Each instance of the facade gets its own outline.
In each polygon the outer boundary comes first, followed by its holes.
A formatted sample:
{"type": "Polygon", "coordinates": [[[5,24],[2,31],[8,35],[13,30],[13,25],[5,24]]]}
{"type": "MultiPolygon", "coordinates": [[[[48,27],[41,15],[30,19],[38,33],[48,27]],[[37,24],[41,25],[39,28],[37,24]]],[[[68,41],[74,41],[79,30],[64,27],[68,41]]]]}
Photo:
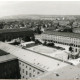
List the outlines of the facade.
{"type": "Polygon", "coordinates": [[[6,55],[0,56],[0,79],[20,79],[20,74],[18,61],[17,57],[14,56],[10,54],[6,55]]]}
{"type": "Polygon", "coordinates": [[[20,69],[21,79],[25,79],[34,78],[44,73],[45,71],[38,68],[32,65],[31,65],[28,63],[21,60],[19,60],[19,65],[20,69]]]}
{"type": "Polygon", "coordinates": [[[75,53],[79,53],[80,51],[80,34],[73,33],[61,32],[54,32],[46,31],[46,32],[40,35],[36,35],[35,38],[38,39],[42,39],[43,41],[52,42],[65,45],[72,46],[73,48],[73,52],[75,53]]]}

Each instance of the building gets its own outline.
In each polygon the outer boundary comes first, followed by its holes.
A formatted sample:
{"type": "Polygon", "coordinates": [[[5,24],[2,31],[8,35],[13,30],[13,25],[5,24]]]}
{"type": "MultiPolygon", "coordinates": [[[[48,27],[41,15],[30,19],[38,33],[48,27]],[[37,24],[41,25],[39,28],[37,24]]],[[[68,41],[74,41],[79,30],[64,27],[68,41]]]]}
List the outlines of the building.
{"type": "Polygon", "coordinates": [[[28,41],[30,42],[25,42],[20,44],[21,47],[27,47],[27,48],[35,45],[35,42],[33,41],[28,41]]]}
{"type": "Polygon", "coordinates": [[[34,35],[33,30],[25,28],[21,28],[17,29],[0,29],[0,41],[4,41],[2,42],[7,41],[11,41],[13,39],[19,38],[25,40],[25,41],[29,41],[34,38],[34,35]]]}
{"type": "Polygon", "coordinates": [[[60,19],[59,24],[61,26],[67,26],[69,23],[69,21],[65,20],[67,21],[63,20],[61,21],[60,19]]]}
{"type": "MultiPolygon", "coordinates": [[[[14,56],[10,54],[6,54],[8,55],[1,55],[0,58],[0,79],[20,79],[20,73],[18,61],[17,57],[14,56]]],[[[0,52],[2,52],[1,49],[0,52]]],[[[5,53],[6,53],[6,52],[5,51],[5,53]]],[[[4,53],[3,52],[3,54],[4,54],[4,53]]]]}
{"type": "Polygon", "coordinates": [[[24,50],[26,49],[22,49],[16,46],[11,45],[6,43],[0,42],[0,49],[17,57],[18,61],[19,61],[19,65],[20,73],[21,77],[19,78],[24,79],[34,78],[44,74],[46,72],[50,72],[54,70],[56,70],[68,65],[72,65],[72,63],[70,62],[55,58],[56,57],[53,57],[43,54],[36,52],[28,49],[24,50]]]}
{"type": "Polygon", "coordinates": [[[80,34],[72,33],[67,32],[69,33],[66,32],[57,32],[48,31],[44,32],[44,33],[40,35],[36,35],[35,37],[36,39],[40,39],[44,41],[56,43],[69,46],[72,46],[74,54],[75,53],[76,54],[80,53],[80,34]]]}

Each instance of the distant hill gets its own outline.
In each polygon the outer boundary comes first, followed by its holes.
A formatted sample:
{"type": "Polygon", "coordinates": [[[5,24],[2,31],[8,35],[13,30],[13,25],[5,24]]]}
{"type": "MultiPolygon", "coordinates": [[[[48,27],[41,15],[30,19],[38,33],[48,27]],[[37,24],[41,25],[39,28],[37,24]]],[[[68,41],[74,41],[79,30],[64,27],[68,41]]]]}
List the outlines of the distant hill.
{"type": "Polygon", "coordinates": [[[67,20],[67,19],[72,20],[70,19],[74,19],[74,20],[78,18],[79,20],[80,18],[80,16],[78,15],[15,15],[11,16],[7,16],[0,18],[0,20],[13,19],[11,20],[16,19],[50,19],[48,18],[53,19],[59,18],[62,19],[63,18],[67,20]]]}

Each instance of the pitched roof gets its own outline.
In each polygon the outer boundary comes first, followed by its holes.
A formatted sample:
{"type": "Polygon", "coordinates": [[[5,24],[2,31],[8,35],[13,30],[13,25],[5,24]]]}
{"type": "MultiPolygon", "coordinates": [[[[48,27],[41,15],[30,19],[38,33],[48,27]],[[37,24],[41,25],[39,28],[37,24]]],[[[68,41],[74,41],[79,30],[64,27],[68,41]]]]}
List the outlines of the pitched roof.
{"type": "Polygon", "coordinates": [[[12,45],[6,43],[0,42],[0,49],[9,53],[17,57],[18,57],[18,59],[22,60],[31,64],[38,67],[38,68],[48,71],[52,71],[52,70],[60,68],[67,65],[71,65],[64,62],[60,61],[56,59],[53,59],[47,56],[43,55],[42,55],[39,53],[33,51],[33,52],[29,50],[25,50],[12,45]],[[59,65],[58,66],[58,64],[59,64],[59,65]]]}
{"type": "Polygon", "coordinates": [[[35,80],[39,79],[37,80],[80,80],[80,68],[73,66],[69,65],[67,66],[66,66],[62,68],[55,70],[51,72],[48,72],[43,75],[42,75],[35,79],[35,80]]]}
{"type": "Polygon", "coordinates": [[[80,40],[80,34],[78,33],[65,32],[59,32],[51,31],[47,31],[42,34],[45,34],[52,35],[61,36],[74,38],[79,38],[80,40]]]}

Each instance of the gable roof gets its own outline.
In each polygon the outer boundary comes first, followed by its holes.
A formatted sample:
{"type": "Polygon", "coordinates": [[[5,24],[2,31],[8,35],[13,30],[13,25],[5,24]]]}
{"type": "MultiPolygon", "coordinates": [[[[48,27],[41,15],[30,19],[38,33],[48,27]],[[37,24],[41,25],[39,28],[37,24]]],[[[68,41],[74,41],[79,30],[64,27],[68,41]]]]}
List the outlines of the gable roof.
{"type": "Polygon", "coordinates": [[[61,36],[74,38],[79,38],[80,40],[80,34],[79,33],[75,33],[65,32],[59,32],[51,31],[47,31],[42,34],[45,34],[52,35],[61,36]]]}

